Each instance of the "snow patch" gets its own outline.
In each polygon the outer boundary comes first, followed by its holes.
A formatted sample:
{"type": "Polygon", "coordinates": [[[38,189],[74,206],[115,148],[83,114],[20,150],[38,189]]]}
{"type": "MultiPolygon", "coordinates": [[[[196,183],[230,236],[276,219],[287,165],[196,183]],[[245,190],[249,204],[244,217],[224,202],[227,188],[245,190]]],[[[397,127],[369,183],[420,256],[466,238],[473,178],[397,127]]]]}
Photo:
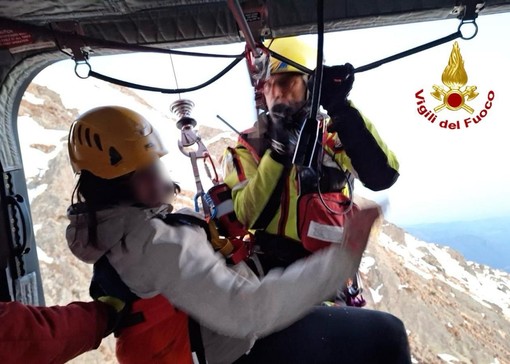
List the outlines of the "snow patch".
{"type": "Polygon", "coordinates": [[[452,363],[459,362],[459,359],[452,355],[448,354],[438,354],[438,358],[439,358],[445,362],[448,363],[452,363]]]}
{"type": "Polygon", "coordinates": [[[28,189],[28,191],[29,199],[30,203],[38,196],[44,192],[45,192],[48,186],[47,184],[40,184],[34,188],[28,189]]]}
{"type": "Polygon", "coordinates": [[[37,247],[37,253],[39,261],[48,264],[52,264],[54,261],[54,259],[50,257],[38,246],[37,247]]]}
{"type": "Polygon", "coordinates": [[[375,304],[377,304],[382,301],[383,295],[379,293],[380,290],[383,286],[383,284],[380,284],[375,290],[371,288],[369,288],[372,298],[375,304]]]}
{"type": "Polygon", "coordinates": [[[45,129],[33,119],[27,116],[20,116],[18,119],[18,128],[20,144],[23,159],[23,163],[25,175],[28,181],[33,178],[42,176],[48,168],[48,164],[51,159],[55,158],[62,149],[64,144],[62,139],[67,136],[67,131],[63,130],[45,129]],[[29,146],[33,144],[55,145],[57,147],[52,151],[47,153],[29,146]]]}
{"type": "Polygon", "coordinates": [[[44,100],[40,98],[39,98],[33,94],[28,92],[26,92],[23,97],[24,100],[32,104],[38,105],[42,105],[44,104],[44,100]]]}
{"type": "Polygon", "coordinates": [[[428,272],[435,268],[426,263],[423,259],[425,254],[413,246],[412,242],[408,242],[406,238],[406,244],[399,244],[395,242],[385,233],[381,233],[379,239],[379,244],[385,248],[393,252],[403,258],[405,268],[411,270],[415,273],[428,280],[433,279],[433,275],[428,272]]]}
{"type": "Polygon", "coordinates": [[[409,263],[405,263],[404,266],[406,268],[412,271],[423,278],[427,280],[431,280],[435,277],[433,275],[428,273],[421,270],[417,267],[409,263]]]}
{"type": "Polygon", "coordinates": [[[369,256],[365,256],[362,260],[359,269],[359,271],[364,274],[368,274],[370,270],[370,268],[374,266],[376,261],[375,260],[374,258],[369,256]]]}
{"type": "Polygon", "coordinates": [[[34,224],[33,227],[34,235],[37,235],[38,231],[42,228],[42,224],[34,224]]]}
{"type": "Polygon", "coordinates": [[[401,284],[398,286],[398,290],[406,289],[410,286],[406,283],[405,284],[401,284]]]}

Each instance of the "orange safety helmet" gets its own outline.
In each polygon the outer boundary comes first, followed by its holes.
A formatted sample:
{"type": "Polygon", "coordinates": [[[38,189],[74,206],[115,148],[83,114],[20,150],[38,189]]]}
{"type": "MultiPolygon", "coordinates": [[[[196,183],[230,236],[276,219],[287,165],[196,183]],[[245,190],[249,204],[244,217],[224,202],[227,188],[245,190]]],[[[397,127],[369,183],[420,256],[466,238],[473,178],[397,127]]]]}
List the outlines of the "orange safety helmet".
{"type": "Polygon", "coordinates": [[[73,123],[70,129],[68,144],[70,160],[75,173],[79,173],[83,170],[87,170],[98,177],[106,179],[114,179],[149,165],[156,161],[167,153],[157,132],[143,116],[127,108],[118,106],[106,106],[93,109],[79,116],[73,123]]]}

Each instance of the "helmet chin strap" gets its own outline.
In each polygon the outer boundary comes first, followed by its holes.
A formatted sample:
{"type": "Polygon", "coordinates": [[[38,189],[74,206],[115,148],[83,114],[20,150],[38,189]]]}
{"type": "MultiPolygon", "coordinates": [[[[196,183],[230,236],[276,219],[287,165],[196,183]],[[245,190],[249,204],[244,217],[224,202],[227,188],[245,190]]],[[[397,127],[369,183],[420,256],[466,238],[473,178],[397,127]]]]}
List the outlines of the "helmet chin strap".
{"type": "Polygon", "coordinates": [[[311,102],[308,98],[303,105],[293,114],[293,119],[297,120],[301,120],[301,124],[300,122],[299,127],[300,129],[306,119],[310,111],[311,102]]]}
{"type": "Polygon", "coordinates": [[[299,128],[301,128],[308,115],[310,111],[311,105],[311,93],[309,88],[308,87],[309,75],[303,75],[303,80],[305,84],[305,100],[302,106],[296,110],[296,111],[293,115],[293,119],[297,119],[297,120],[301,119],[301,124],[300,122],[299,128]]]}

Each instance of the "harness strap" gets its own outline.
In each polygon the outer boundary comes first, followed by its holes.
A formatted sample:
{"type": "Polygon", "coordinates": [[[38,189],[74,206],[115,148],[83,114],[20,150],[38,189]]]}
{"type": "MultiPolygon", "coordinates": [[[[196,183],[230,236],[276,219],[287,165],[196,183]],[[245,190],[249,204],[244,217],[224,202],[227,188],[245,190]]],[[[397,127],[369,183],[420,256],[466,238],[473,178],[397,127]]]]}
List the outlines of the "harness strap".
{"type": "Polygon", "coordinates": [[[261,157],[257,152],[255,148],[244,138],[240,137],[239,139],[238,137],[238,143],[249,151],[256,162],[259,163],[261,159],[261,157]]]}
{"type": "Polygon", "coordinates": [[[246,241],[237,238],[229,239],[233,245],[234,249],[232,253],[228,259],[228,262],[234,265],[238,264],[242,261],[244,261],[251,256],[251,253],[253,245],[253,241],[254,237],[250,235],[250,241],[246,241]]]}
{"type": "MultiPolygon", "coordinates": [[[[176,213],[172,213],[165,216],[157,216],[161,219],[166,223],[170,225],[183,225],[181,224],[190,225],[195,225],[199,226],[204,229],[207,235],[208,240],[211,242],[214,237],[212,236],[211,231],[207,222],[197,217],[189,215],[176,213]]],[[[243,241],[239,239],[229,239],[228,241],[232,243],[233,247],[233,251],[229,258],[229,262],[236,264],[246,259],[250,254],[250,249],[248,245],[249,243],[243,241]]],[[[226,250],[231,248],[225,244],[225,245],[226,250]]]]}
{"type": "Polygon", "coordinates": [[[115,336],[118,337],[120,330],[129,327],[139,324],[146,321],[145,317],[143,313],[144,312],[133,312],[135,313],[131,313],[123,318],[122,321],[121,325],[119,326],[115,332],[115,336]]]}
{"type": "Polygon", "coordinates": [[[236,148],[228,147],[229,152],[232,156],[233,165],[236,171],[237,175],[238,178],[240,182],[244,182],[247,179],[242,164],[239,159],[239,157],[235,149],[236,148]]]}

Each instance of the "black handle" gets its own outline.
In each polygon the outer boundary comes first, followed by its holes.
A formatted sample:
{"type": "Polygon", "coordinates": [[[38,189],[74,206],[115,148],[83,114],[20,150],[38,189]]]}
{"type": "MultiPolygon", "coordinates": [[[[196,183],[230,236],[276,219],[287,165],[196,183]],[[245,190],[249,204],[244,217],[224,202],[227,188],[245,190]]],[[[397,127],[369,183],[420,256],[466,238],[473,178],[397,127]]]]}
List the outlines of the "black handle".
{"type": "Polygon", "coordinates": [[[22,226],[23,236],[21,240],[21,245],[15,248],[19,250],[17,253],[21,255],[27,253],[28,253],[27,247],[32,239],[32,227],[30,215],[26,201],[21,195],[17,194],[13,196],[7,196],[6,200],[8,205],[12,206],[18,210],[20,219],[22,226]]]}

